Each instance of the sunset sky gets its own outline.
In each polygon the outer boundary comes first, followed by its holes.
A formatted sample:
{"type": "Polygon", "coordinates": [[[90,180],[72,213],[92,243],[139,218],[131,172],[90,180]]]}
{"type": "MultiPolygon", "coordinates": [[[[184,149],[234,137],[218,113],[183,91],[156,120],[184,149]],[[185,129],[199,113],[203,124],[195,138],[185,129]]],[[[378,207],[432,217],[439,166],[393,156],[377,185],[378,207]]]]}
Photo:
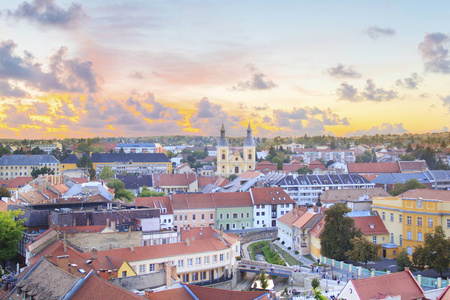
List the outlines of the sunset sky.
{"type": "Polygon", "coordinates": [[[229,136],[243,136],[249,121],[257,137],[330,134],[344,136],[383,133],[415,133],[448,131],[450,126],[450,1],[203,1],[88,1],[34,0],[34,1],[0,1],[0,138],[54,138],[108,136],[203,135],[219,135],[220,125],[224,122],[229,136]]]}

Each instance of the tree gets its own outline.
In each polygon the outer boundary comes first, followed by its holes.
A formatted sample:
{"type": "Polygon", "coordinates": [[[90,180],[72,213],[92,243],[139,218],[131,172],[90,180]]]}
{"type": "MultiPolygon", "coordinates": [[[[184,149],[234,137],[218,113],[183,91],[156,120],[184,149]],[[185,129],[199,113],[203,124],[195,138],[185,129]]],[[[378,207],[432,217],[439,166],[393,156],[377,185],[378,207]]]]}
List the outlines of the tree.
{"type": "Polygon", "coordinates": [[[17,218],[25,212],[18,210],[14,211],[0,211],[0,262],[4,262],[3,263],[12,258],[17,254],[17,245],[20,240],[22,236],[22,233],[25,229],[23,225],[24,219],[19,219],[17,218]]]}
{"type": "Polygon", "coordinates": [[[125,153],[124,149],[123,148],[122,146],[119,151],[119,153],[125,153]]]}
{"type": "Polygon", "coordinates": [[[6,187],[1,186],[0,189],[0,198],[5,197],[10,197],[11,195],[7,189],[6,187]]]}
{"type": "Polygon", "coordinates": [[[115,198],[117,199],[121,199],[126,198],[130,203],[134,198],[134,196],[132,192],[124,189],[119,189],[121,190],[115,191],[115,198]]]}
{"type": "Polygon", "coordinates": [[[5,147],[0,147],[0,157],[3,157],[1,156],[11,154],[11,152],[9,148],[5,147]]]}
{"type": "Polygon", "coordinates": [[[45,166],[39,169],[33,169],[31,173],[31,176],[34,178],[38,177],[41,174],[46,174],[50,175],[54,174],[54,170],[53,170],[48,167],[45,166]]]}
{"type": "Polygon", "coordinates": [[[396,259],[397,267],[397,271],[404,271],[406,267],[410,268],[412,267],[412,263],[407,253],[406,249],[402,249],[402,251],[397,255],[396,259]]]}
{"type": "Polygon", "coordinates": [[[283,161],[279,160],[281,161],[278,161],[277,166],[277,170],[283,170],[283,161]]]}
{"type": "Polygon", "coordinates": [[[406,152],[409,153],[413,152],[413,148],[412,147],[411,142],[410,142],[407,147],[406,152]]]}
{"type": "Polygon", "coordinates": [[[149,190],[147,186],[143,186],[141,193],[137,196],[140,197],[160,197],[165,196],[165,193],[163,192],[157,192],[153,190],[149,190]]]}
{"type": "Polygon", "coordinates": [[[420,183],[417,179],[413,178],[405,182],[405,184],[399,183],[395,184],[395,188],[389,192],[392,196],[396,196],[406,191],[416,189],[423,189],[427,187],[425,185],[420,183]]]}
{"type": "Polygon", "coordinates": [[[313,172],[313,171],[309,169],[305,166],[306,167],[299,168],[297,171],[298,174],[312,174],[313,172]]]}
{"type": "Polygon", "coordinates": [[[32,149],[31,152],[32,155],[42,154],[46,153],[38,147],[36,147],[32,149]]]}
{"type": "Polygon", "coordinates": [[[78,166],[76,167],[84,167],[88,169],[89,174],[91,181],[94,177],[95,179],[95,171],[91,158],[87,155],[83,155],[81,159],[79,159],[76,165],[78,166]]]}
{"type": "Polygon", "coordinates": [[[321,242],[321,251],[322,255],[331,258],[342,261],[346,258],[346,252],[353,248],[352,247],[350,240],[357,236],[361,236],[361,232],[355,228],[355,224],[353,219],[344,215],[352,210],[343,203],[336,203],[325,212],[325,223],[324,228],[320,236],[321,242]]]}
{"type": "Polygon", "coordinates": [[[319,287],[320,286],[320,282],[318,278],[314,278],[311,282],[311,285],[313,289],[315,289],[319,287]]]}
{"type": "Polygon", "coordinates": [[[399,157],[401,161],[414,161],[415,159],[416,158],[412,155],[406,154],[404,155],[400,155],[400,157],[399,157]]]}
{"type": "Polygon", "coordinates": [[[265,269],[262,269],[260,274],[259,277],[260,282],[261,286],[261,287],[264,291],[268,286],[268,281],[266,276],[265,269]]]}
{"type": "Polygon", "coordinates": [[[434,269],[436,272],[440,273],[440,276],[443,277],[443,273],[449,270],[450,264],[450,240],[446,237],[442,226],[436,226],[433,234],[427,233],[425,235],[425,241],[423,245],[416,246],[413,255],[413,261],[416,266],[421,270],[422,270],[427,266],[434,269]]]}
{"type": "Polygon", "coordinates": [[[371,151],[369,150],[365,150],[363,153],[361,159],[362,157],[362,162],[365,163],[371,163],[373,160],[373,156],[371,151]]]}
{"type": "Polygon", "coordinates": [[[119,179],[117,179],[113,178],[115,179],[110,179],[107,183],[108,188],[114,189],[116,191],[123,189],[125,189],[125,184],[119,179]]]}
{"type": "Polygon", "coordinates": [[[352,239],[351,238],[350,242],[352,246],[352,249],[346,252],[346,256],[347,254],[351,260],[365,263],[366,268],[369,261],[380,261],[381,259],[378,254],[381,248],[381,246],[373,243],[364,237],[356,237],[352,239]]]}
{"type": "Polygon", "coordinates": [[[326,297],[322,295],[322,291],[316,288],[315,290],[314,288],[313,294],[313,298],[316,300],[327,300],[327,298],[326,297]]]}
{"type": "Polygon", "coordinates": [[[113,172],[110,166],[104,166],[101,171],[99,175],[99,178],[104,180],[105,179],[109,179],[114,177],[115,175],[114,170],[113,172]]]}

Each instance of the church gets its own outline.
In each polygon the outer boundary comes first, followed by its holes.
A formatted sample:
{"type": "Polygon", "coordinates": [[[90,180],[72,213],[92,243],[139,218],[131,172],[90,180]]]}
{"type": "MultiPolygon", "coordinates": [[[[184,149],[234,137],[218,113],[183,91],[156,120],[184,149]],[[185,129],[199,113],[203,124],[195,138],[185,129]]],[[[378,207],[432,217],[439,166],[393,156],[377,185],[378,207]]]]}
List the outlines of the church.
{"type": "Polygon", "coordinates": [[[247,135],[243,147],[243,152],[235,151],[230,151],[227,140],[225,136],[225,128],[222,123],[222,127],[220,131],[220,136],[217,142],[217,169],[216,174],[224,177],[232,175],[239,175],[246,171],[251,170],[255,170],[256,164],[256,149],[254,141],[252,135],[252,130],[249,123],[247,133],[247,135]]]}

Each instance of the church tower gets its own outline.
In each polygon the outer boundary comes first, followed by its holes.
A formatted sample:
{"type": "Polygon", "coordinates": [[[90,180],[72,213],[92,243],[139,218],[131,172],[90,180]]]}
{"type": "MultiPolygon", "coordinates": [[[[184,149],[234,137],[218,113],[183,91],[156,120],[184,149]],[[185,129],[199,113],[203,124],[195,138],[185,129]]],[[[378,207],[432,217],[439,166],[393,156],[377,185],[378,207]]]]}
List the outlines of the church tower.
{"type": "Polygon", "coordinates": [[[227,140],[225,136],[225,130],[223,122],[222,125],[220,132],[221,133],[217,143],[217,174],[226,176],[228,173],[228,167],[229,151],[228,144],[227,140]]]}
{"type": "Polygon", "coordinates": [[[245,164],[244,170],[255,170],[256,166],[256,148],[252,134],[252,130],[250,124],[251,123],[249,123],[247,131],[247,135],[245,140],[243,149],[244,153],[243,152],[243,157],[245,164]]]}

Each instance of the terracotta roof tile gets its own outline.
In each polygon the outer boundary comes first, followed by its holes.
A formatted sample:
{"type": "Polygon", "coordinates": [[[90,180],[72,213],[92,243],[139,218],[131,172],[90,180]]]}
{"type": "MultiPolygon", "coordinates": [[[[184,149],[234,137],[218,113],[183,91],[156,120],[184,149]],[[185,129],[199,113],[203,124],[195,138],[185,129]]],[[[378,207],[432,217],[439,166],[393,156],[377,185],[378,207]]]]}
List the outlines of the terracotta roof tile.
{"type": "Polygon", "coordinates": [[[156,292],[153,292],[150,299],[155,300],[191,300],[195,299],[183,286],[182,287],[174,288],[169,289],[156,292]]]}
{"type": "Polygon", "coordinates": [[[15,178],[9,181],[5,186],[7,188],[16,188],[25,186],[26,184],[34,179],[33,177],[15,177],[15,178]]]}
{"type": "Polygon", "coordinates": [[[353,189],[334,189],[326,190],[320,197],[321,201],[326,202],[335,202],[343,200],[357,200],[361,197],[367,195],[371,200],[374,196],[377,197],[391,197],[383,188],[377,187],[375,188],[353,189]]]}
{"type": "Polygon", "coordinates": [[[420,172],[428,170],[428,166],[425,160],[421,160],[417,161],[400,161],[398,162],[401,172],[414,172],[412,171],[420,172]]]}
{"type": "Polygon", "coordinates": [[[442,190],[422,189],[418,189],[416,190],[410,190],[403,193],[403,198],[407,198],[418,199],[419,197],[423,199],[430,200],[435,200],[450,201],[450,191],[448,190],[442,190]]]}
{"type": "Polygon", "coordinates": [[[172,206],[171,204],[170,197],[168,196],[164,196],[162,197],[139,197],[135,198],[135,202],[137,206],[141,206],[160,209],[163,208],[167,208],[166,213],[163,213],[161,209],[161,215],[169,214],[173,214],[172,206]]]}
{"type": "Polygon", "coordinates": [[[365,235],[379,235],[381,234],[388,235],[389,233],[380,217],[376,211],[376,216],[370,216],[352,217],[352,218],[355,222],[355,227],[361,229],[361,232],[365,235]]]}
{"type": "Polygon", "coordinates": [[[249,192],[235,192],[231,193],[214,193],[210,195],[214,198],[214,202],[217,208],[230,207],[253,207],[253,205],[251,197],[249,192]]]}
{"type": "Polygon", "coordinates": [[[284,190],[279,187],[271,187],[269,188],[251,188],[250,190],[252,194],[255,205],[262,204],[266,205],[267,204],[297,204],[284,190]]]}
{"type": "Polygon", "coordinates": [[[323,214],[322,216],[318,222],[309,230],[309,233],[317,238],[321,236],[320,235],[322,232],[324,228],[325,218],[323,214]]]}
{"type": "Polygon", "coordinates": [[[327,169],[325,165],[322,162],[318,161],[311,161],[309,165],[308,164],[308,169],[311,170],[316,169],[314,168],[318,168],[322,170],[326,170],[327,169]]]}
{"type": "Polygon", "coordinates": [[[194,174],[157,174],[153,176],[154,180],[154,185],[155,187],[168,186],[187,186],[192,183],[196,180],[196,175],[194,174]]]}
{"type": "Polygon", "coordinates": [[[290,226],[304,214],[305,214],[305,211],[297,208],[294,208],[294,209],[280,217],[278,220],[278,221],[290,226]]]}
{"type": "Polygon", "coordinates": [[[226,300],[230,300],[228,299],[239,300],[268,299],[268,292],[262,291],[236,291],[220,289],[192,285],[188,285],[188,287],[192,292],[192,293],[196,295],[198,299],[203,299],[226,300]]]}
{"type": "Polygon", "coordinates": [[[188,238],[192,240],[192,236],[193,237],[197,240],[202,240],[206,239],[215,238],[218,236],[218,233],[214,231],[211,227],[189,227],[189,231],[187,227],[182,227],[184,228],[180,230],[180,237],[181,241],[186,241],[188,238]]]}
{"type": "Polygon", "coordinates": [[[307,212],[304,214],[293,223],[293,226],[300,228],[304,228],[302,227],[307,223],[316,215],[318,215],[315,213],[307,212]]]}
{"type": "Polygon", "coordinates": [[[229,183],[230,182],[227,178],[212,176],[200,176],[196,179],[198,180],[198,185],[199,189],[200,189],[208,185],[208,184],[212,184],[216,186],[223,186],[229,183]]]}
{"type": "Polygon", "coordinates": [[[373,173],[377,174],[382,173],[400,173],[400,169],[397,163],[348,163],[348,172],[351,173],[373,173]]]}

